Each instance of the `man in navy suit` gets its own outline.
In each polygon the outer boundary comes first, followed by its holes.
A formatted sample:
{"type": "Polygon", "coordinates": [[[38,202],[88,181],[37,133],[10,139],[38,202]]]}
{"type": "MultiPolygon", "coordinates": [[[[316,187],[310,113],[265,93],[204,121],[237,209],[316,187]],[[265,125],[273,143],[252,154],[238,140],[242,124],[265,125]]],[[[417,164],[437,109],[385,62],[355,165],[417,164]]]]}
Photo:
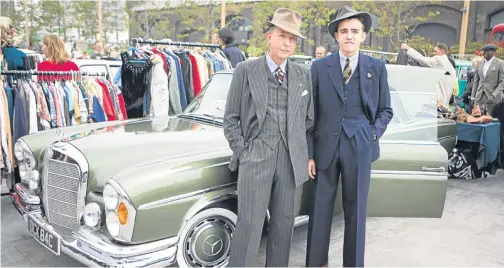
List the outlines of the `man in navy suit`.
{"type": "Polygon", "coordinates": [[[328,26],[328,31],[339,44],[339,52],[315,61],[311,66],[315,115],[315,124],[308,136],[309,167],[309,177],[315,180],[316,184],[312,210],[310,214],[307,248],[306,265],[310,267],[328,266],[328,253],[334,206],[338,182],[341,175],[345,225],[343,263],[344,267],[363,267],[364,261],[367,204],[372,162],[379,158],[379,140],[385,131],[393,115],[390,103],[390,94],[387,78],[387,71],[383,61],[359,53],[359,48],[372,24],[371,16],[367,13],[358,12],[346,6],[337,11],[336,18],[328,26]]]}

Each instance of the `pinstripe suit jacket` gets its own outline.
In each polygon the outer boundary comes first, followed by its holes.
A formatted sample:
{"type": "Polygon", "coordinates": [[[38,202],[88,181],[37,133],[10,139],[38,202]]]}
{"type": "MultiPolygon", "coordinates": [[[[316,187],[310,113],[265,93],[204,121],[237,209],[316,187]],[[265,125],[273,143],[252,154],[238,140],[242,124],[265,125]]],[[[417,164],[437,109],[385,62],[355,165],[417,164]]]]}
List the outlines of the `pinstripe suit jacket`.
{"type": "MultiPolygon", "coordinates": [[[[239,160],[243,152],[262,130],[262,126],[266,115],[268,92],[267,79],[269,70],[264,56],[257,59],[241,62],[236,66],[227,99],[224,117],[224,134],[229,143],[233,153],[229,167],[232,171],[236,170],[239,164],[239,160]]],[[[287,62],[288,91],[287,124],[287,132],[290,157],[294,171],[294,175],[297,187],[308,179],[307,165],[308,161],[308,154],[306,133],[313,125],[314,112],[312,92],[311,74],[309,70],[293,62],[287,62]]]]}

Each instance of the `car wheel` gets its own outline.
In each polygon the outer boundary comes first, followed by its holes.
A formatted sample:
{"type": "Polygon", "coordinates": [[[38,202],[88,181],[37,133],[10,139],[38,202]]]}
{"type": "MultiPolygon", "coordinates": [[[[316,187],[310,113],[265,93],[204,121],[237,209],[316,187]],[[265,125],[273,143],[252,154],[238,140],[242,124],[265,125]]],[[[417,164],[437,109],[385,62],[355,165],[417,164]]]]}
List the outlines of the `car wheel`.
{"type": "Polygon", "coordinates": [[[232,237],[236,227],[237,215],[232,210],[224,208],[210,208],[200,212],[190,219],[184,227],[181,233],[177,250],[177,262],[180,267],[222,267],[228,264],[231,242],[232,237]]]}

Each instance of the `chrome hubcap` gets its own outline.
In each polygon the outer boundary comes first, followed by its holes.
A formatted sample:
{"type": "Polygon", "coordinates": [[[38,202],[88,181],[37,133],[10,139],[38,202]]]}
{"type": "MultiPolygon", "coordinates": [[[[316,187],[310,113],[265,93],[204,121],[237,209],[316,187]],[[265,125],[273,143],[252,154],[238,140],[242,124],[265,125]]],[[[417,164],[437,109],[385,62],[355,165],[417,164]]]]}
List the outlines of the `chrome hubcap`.
{"type": "Polygon", "coordinates": [[[231,239],[235,229],[235,224],[230,220],[221,216],[213,216],[215,217],[205,218],[198,222],[192,227],[184,241],[184,257],[188,265],[195,267],[208,267],[223,266],[227,264],[229,256],[231,239]]]}

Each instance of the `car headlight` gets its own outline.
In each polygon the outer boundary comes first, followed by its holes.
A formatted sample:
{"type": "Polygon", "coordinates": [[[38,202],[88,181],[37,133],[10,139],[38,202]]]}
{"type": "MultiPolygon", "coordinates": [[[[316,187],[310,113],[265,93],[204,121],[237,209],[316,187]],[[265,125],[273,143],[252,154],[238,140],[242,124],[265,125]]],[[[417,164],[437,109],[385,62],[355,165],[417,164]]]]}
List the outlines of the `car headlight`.
{"type": "Polygon", "coordinates": [[[119,196],[117,192],[113,186],[109,184],[106,184],[104,188],[103,194],[104,204],[106,209],[110,210],[114,210],[116,209],[119,202],[119,196]]]}
{"type": "Polygon", "coordinates": [[[20,139],[15,143],[14,150],[14,154],[17,160],[17,165],[19,169],[19,173],[22,183],[23,183],[29,186],[32,191],[38,188],[40,184],[40,180],[39,173],[36,169],[37,165],[36,159],[33,153],[22,139],[20,139]]]}
{"type": "Polygon", "coordinates": [[[109,234],[116,240],[124,242],[130,242],[133,235],[133,233],[136,211],[131,201],[124,190],[115,180],[111,179],[106,184],[103,191],[103,197],[105,208],[106,224],[109,234]]]}
{"type": "Polygon", "coordinates": [[[96,203],[92,202],[94,203],[90,203],[85,206],[83,216],[85,224],[90,227],[97,227],[99,224],[101,220],[101,210],[100,206],[96,203]]]}

